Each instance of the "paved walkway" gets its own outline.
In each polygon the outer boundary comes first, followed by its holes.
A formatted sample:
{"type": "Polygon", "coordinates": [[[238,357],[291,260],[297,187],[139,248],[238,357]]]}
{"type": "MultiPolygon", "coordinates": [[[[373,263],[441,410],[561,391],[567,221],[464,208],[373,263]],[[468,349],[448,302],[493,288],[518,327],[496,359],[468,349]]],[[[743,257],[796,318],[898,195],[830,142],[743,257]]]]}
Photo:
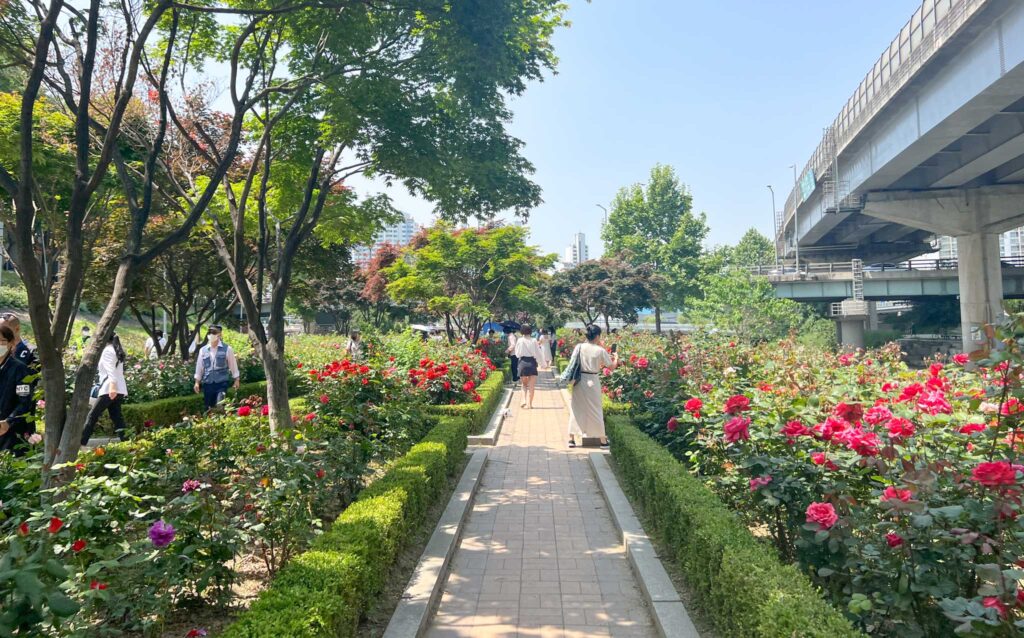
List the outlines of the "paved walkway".
{"type": "Polygon", "coordinates": [[[550,373],[543,372],[533,411],[519,408],[521,394],[516,393],[497,446],[492,451],[466,527],[455,554],[439,607],[426,635],[430,637],[512,637],[657,636],[654,624],[623,551],[586,456],[594,449],[567,449],[567,410],[559,392],[552,387],[550,373]]]}

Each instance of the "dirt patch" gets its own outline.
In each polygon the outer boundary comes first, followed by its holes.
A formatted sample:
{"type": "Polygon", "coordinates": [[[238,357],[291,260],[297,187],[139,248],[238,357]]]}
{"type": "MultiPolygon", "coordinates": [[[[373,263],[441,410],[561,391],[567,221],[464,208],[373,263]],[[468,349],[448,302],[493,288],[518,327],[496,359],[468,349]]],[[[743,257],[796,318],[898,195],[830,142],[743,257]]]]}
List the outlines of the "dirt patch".
{"type": "Polygon", "coordinates": [[[383,635],[412,575],[426,545],[434,531],[438,520],[446,507],[470,458],[470,454],[466,454],[454,473],[448,479],[442,495],[427,512],[424,522],[408,540],[406,548],[400,553],[395,564],[391,570],[383,592],[377,597],[376,602],[368,611],[358,630],[358,636],[366,638],[377,638],[383,635]]]}
{"type": "MultiPolygon", "coordinates": [[[[713,618],[684,578],[680,566],[670,557],[672,554],[657,535],[649,533],[649,537],[655,549],[699,634],[703,638],[722,638],[715,632],[713,618]]],[[[645,531],[653,529],[650,519],[643,510],[636,505],[631,497],[631,504],[645,531]]],[[[625,484],[622,480],[613,456],[609,455],[608,460],[621,485],[625,484]]]]}

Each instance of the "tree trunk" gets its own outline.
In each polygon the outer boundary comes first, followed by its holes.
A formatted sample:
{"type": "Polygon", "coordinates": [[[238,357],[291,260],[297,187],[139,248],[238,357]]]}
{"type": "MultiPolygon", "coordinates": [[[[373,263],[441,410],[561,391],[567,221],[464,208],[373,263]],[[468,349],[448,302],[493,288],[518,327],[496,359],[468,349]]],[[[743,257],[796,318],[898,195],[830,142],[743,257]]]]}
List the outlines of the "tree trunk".
{"type": "Polygon", "coordinates": [[[610,328],[610,322],[607,312],[604,316],[605,323],[606,329],[606,334],[610,334],[611,329],[610,328]]]}
{"type": "Polygon", "coordinates": [[[661,324],[661,310],[659,306],[654,306],[655,314],[655,321],[656,333],[660,335],[662,333],[661,324]]]}
{"type": "Polygon", "coordinates": [[[283,340],[279,341],[273,337],[259,348],[267,382],[267,397],[270,414],[270,423],[272,432],[281,432],[291,428],[292,424],[289,400],[288,378],[289,372],[285,357],[283,340]]]}

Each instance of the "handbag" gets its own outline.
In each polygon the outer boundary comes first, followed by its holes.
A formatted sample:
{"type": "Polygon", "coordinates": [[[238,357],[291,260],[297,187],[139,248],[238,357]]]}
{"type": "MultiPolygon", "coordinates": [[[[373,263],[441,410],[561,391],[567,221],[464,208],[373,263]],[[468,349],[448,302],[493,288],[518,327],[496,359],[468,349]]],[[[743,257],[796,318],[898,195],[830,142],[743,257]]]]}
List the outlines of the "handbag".
{"type": "Polygon", "coordinates": [[[579,353],[580,346],[578,344],[571,355],[570,361],[562,375],[562,379],[568,381],[574,386],[580,382],[582,374],[579,353]]]}
{"type": "Polygon", "coordinates": [[[90,404],[94,403],[99,399],[102,386],[107,382],[107,378],[105,377],[99,381],[99,383],[93,385],[90,391],[90,404]]]}

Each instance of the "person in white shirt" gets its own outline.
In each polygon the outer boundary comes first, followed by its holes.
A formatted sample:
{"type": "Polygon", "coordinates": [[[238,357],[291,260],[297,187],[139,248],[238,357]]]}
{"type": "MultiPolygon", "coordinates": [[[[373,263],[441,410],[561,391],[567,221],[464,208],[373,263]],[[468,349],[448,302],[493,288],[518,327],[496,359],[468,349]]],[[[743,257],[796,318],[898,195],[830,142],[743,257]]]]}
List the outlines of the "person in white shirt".
{"type": "Polygon", "coordinates": [[[517,337],[514,330],[510,328],[506,328],[506,334],[508,342],[506,353],[510,355],[510,365],[513,387],[519,382],[518,359],[515,353],[515,348],[517,340],[517,337]]]}
{"type": "Polygon", "coordinates": [[[161,329],[155,329],[152,337],[148,337],[144,345],[144,353],[147,358],[151,360],[159,359],[162,354],[166,351],[167,341],[161,329]],[[156,346],[158,342],[159,348],[156,346]]]}
{"type": "Polygon", "coordinates": [[[124,372],[125,352],[117,335],[112,334],[108,343],[104,346],[98,366],[99,385],[94,388],[96,401],[92,406],[87,416],[81,440],[83,446],[87,444],[98,421],[103,412],[107,411],[114,425],[115,432],[122,441],[126,440],[125,430],[126,426],[121,410],[122,404],[127,395],[127,388],[124,372]]]}
{"type": "Polygon", "coordinates": [[[350,337],[345,349],[348,356],[352,361],[358,361],[362,359],[363,355],[363,343],[360,338],[360,330],[352,330],[350,333],[350,337]]]}
{"type": "Polygon", "coordinates": [[[208,343],[200,349],[196,361],[195,381],[194,390],[199,394],[201,386],[204,396],[204,404],[207,410],[214,408],[233,379],[233,387],[237,390],[240,385],[240,375],[234,351],[221,340],[222,327],[214,324],[208,328],[208,343]]]}
{"type": "Polygon", "coordinates": [[[539,345],[532,335],[532,329],[527,325],[522,325],[521,330],[521,336],[515,341],[514,354],[518,361],[518,375],[522,383],[523,399],[520,407],[532,410],[539,365],[542,355],[539,345]]]}
{"type": "Polygon", "coordinates": [[[539,363],[541,369],[550,369],[552,360],[550,353],[550,344],[551,338],[546,329],[542,330],[538,339],[538,344],[541,356],[539,363]]]}

